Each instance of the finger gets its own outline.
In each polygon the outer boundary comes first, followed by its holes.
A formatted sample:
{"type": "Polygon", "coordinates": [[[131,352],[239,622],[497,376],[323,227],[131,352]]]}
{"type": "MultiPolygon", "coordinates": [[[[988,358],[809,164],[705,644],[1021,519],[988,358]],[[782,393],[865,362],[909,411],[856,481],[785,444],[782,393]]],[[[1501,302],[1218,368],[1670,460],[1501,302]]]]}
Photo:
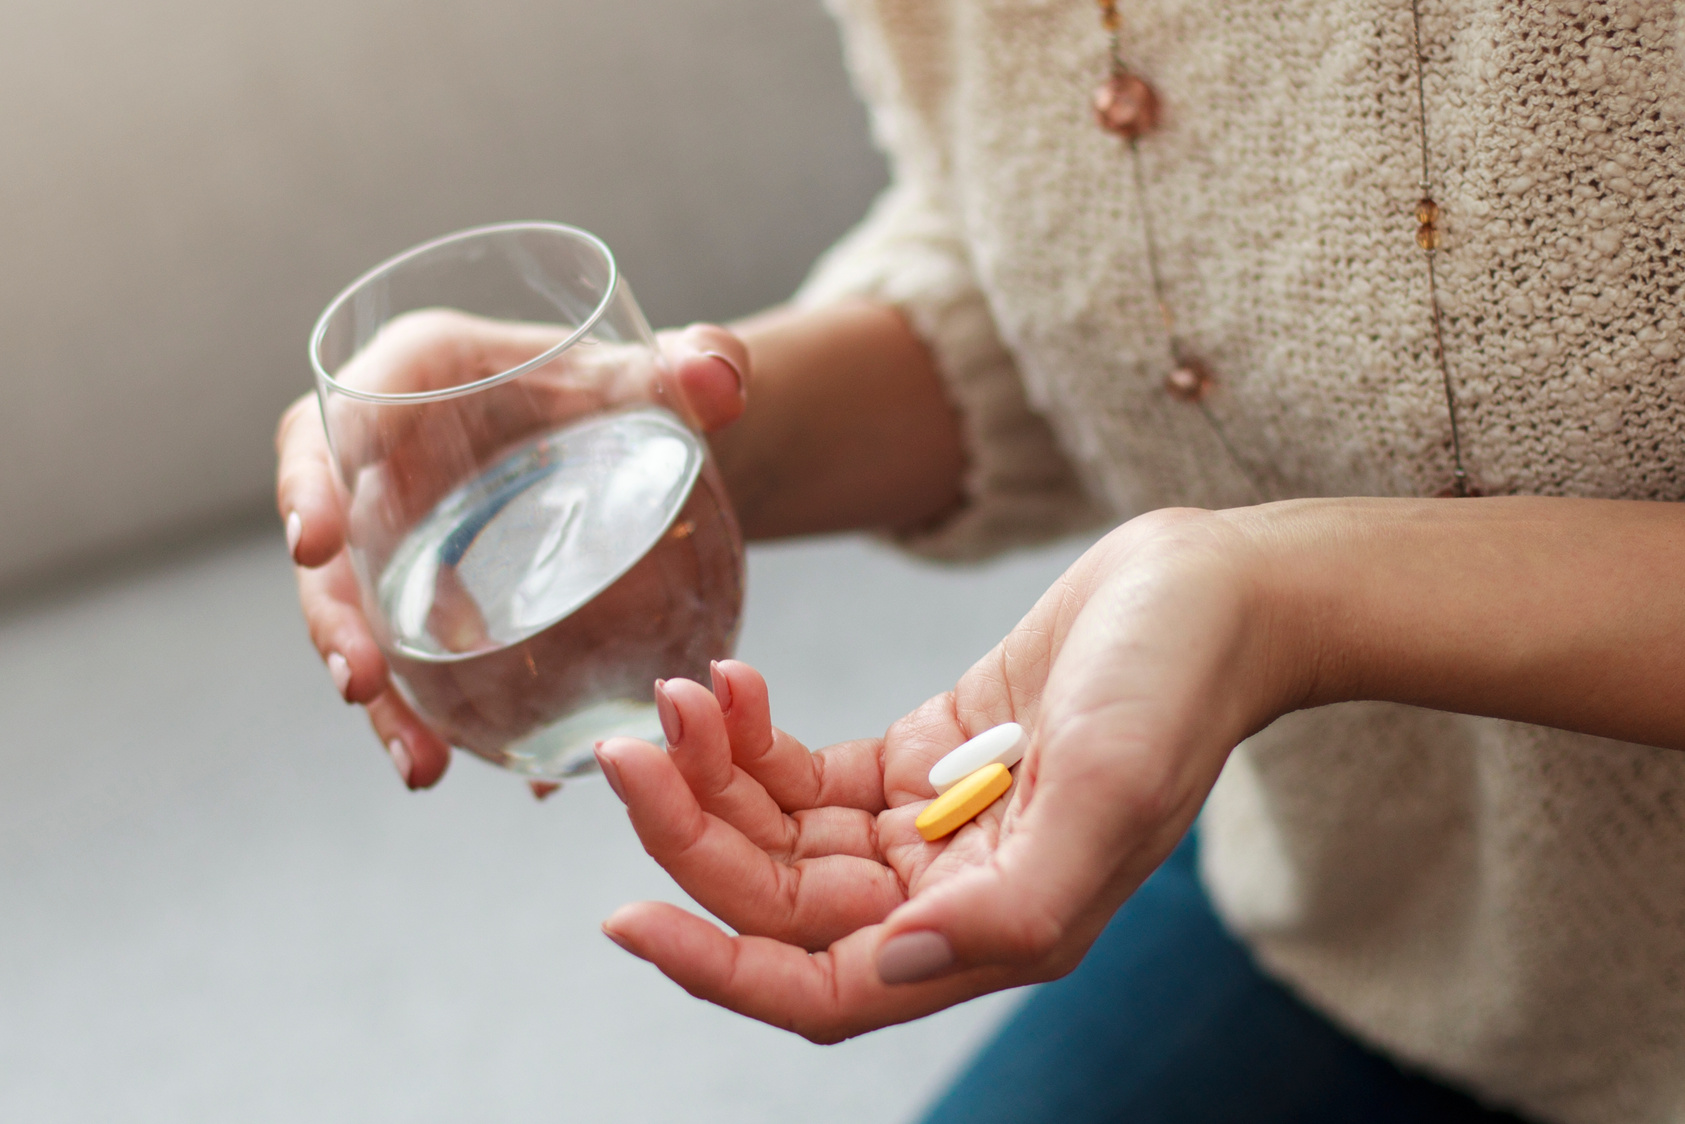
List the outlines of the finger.
{"type": "Polygon", "coordinates": [[[930,769],[941,759],[968,739],[998,723],[961,714],[956,706],[956,692],[945,692],[930,699],[892,724],[884,740],[895,748],[893,754],[887,756],[883,771],[883,785],[887,805],[899,808],[911,803],[928,801],[937,795],[929,779],[930,769]]]}
{"type": "Polygon", "coordinates": [[[733,761],[765,789],[784,811],[833,806],[853,808],[875,813],[885,809],[881,738],[835,744],[815,753],[771,724],[768,692],[764,678],[750,664],[728,659],[713,665],[716,698],[720,698],[733,761]]]}
{"type": "Polygon", "coordinates": [[[625,950],[648,961],[692,995],[821,1043],[832,1043],[872,1029],[917,1018],[1014,982],[999,969],[986,969],[918,985],[893,987],[880,982],[874,956],[882,936],[877,926],[861,929],[820,952],[807,953],[795,946],[760,936],[729,936],[711,924],[667,903],[645,902],[622,907],[604,923],[604,932],[625,950]]]}
{"type": "Polygon", "coordinates": [[[794,853],[798,828],[751,775],[734,765],[723,718],[715,696],[699,684],[688,680],[675,679],[656,683],[655,694],[669,734],[668,753],[702,809],[732,825],[758,847],[777,856],[794,853]]]}
{"type": "Polygon", "coordinates": [[[300,601],[312,642],[329,670],[342,697],[349,702],[368,703],[388,688],[388,667],[365,618],[356,579],[348,555],[342,553],[330,563],[315,570],[299,568],[296,572],[300,601]]]}
{"type": "Polygon", "coordinates": [[[821,948],[844,934],[882,919],[904,898],[902,887],[894,872],[874,860],[833,854],[782,864],[724,820],[705,812],[669,757],[651,744],[619,737],[604,743],[597,751],[616,778],[635,830],[646,850],[698,903],[740,932],[770,936],[810,948],[821,948]]]}
{"type": "MultiPolygon", "coordinates": [[[[582,407],[567,408],[570,400],[593,397],[560,375],[573,366],[571,350],[525,379],[458,399],[395,410],[334,394],[325,399],[333,456],[323,455],[323,462],[342,474],[328,479],[361,494],[368,484],[367,470],[378,465],[394,513],[413,518],[429,508],[480,457],[509,442],[581,412],[582,407]]],[[[387,394],[416,394],[474,383],[526,363],[561,343],[568,333],[556,325],[490,320],[443,308],[408,312],[391,320],[333,374],[339,386],[387,394]]],[[[341,514],[342,523],[356,523],[349,514],[341,514]]]]}
{"type": "Polygon", "coordinates": [[[287,533],[290,554],[300,565],[321,566],[339,553],[343,545],[344,521],[339,495],[334,482],[329,451],[315,394],[308,394],[295,401],[283,414],[275,436],[279,460],[277,476],[277,506],[287,533]]]}
{"type": "Polygon", "coordinates": [[[883,816],[845,807],[822,807],[796,811],[789,816],[796,826],[794,840],[789,850],[776,857],[791,862],[831,855],[855,856],[883,863],[889,858],[881,842],[879,823],[883,816]]]}
{"type": "MultiPolygon", "coordinates": [[[[778,860],[787,861],[838,854],[881,860],[883,856],[878,843],[877,816],[857,808],[830,806],[801,809],[787,816],[754,777],[734,763],[718,696],[687,680],[668,680],[656,690],[673,710],[680,737],[667,751],[704,810],[725,820],[778,860]]],[[[718,662],[714,666],[715,690],[729,697],[728,671],[718,662]]]]}
{"type": "Polygon", "coordinates": [[[388,689],[366,705],[370,722],[403,782],[412,790],[428,789],[440,780],[448,768],[451,756],[450,747],[418,718],[394,689],[388,689]]]}
{"type": "Polygon", "coordinates": [[[747,347],[734,333],[714,325],[696,324],[677,332],[662,334],[661,345],[668,368],[666,379],[684,414],[704,432],[711,432],[725,427],[740,418],[747,400],[750,359],[747,347]]]}
{"type": "Polygon", "coordinates": [[[987,861],[967,866],[923,889],[885,923],[891,936],[920,932],[939,933],[951,949],[955,966],[1001,965],[1038,979],[1052,978],[1073,968],[1115,910],[1168,854],[1198,808],[1170,807],[1177,787],[1159,764],[1162,757],[1133,742],[1103,713],[1077,717],[1062,725],[1048,746],[1033,746],[1025,767],[1035,784],[1019,785],[1007,817],[1012,827],[987,861]],[[1033,775],[1034,759],[1042,750],[1065,758],[1056,774],[1033,775]]]}
{"type": "Polygon", "coordinates": [[[415,393],[462,385],[488,378],[528,361],[554,347],[568,335],[559,325],[485,318],[449,309],[423,309],[402,314],[383,325],[375,335],[333,375],[338,384],[381,393],[415,393]]]}

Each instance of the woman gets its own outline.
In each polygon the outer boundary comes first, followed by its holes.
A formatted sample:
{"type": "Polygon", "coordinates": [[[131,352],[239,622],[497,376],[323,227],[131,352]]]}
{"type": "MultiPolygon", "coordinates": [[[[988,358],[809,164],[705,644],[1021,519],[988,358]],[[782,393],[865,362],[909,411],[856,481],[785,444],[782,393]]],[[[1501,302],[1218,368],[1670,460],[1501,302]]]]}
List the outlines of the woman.
{"type": "MultiPolygon", "coordinates": [[[[1545,1121],[1685,1120],[1685,660],[1685,544],[1681,297],[1684,275],[1679,14],[1670,1],[1411,0],[1144,0],[1122,12],[1076,0],[837,0],[852,62],[896,180],[864,225],[830,254],[794,304],[738,326],[667,336],[673,391],[710,430],[747,532],[758,538],[861,526],[894,529],[916,550],[962,557],[1106,517],[1118,523],[961,682],[886,733],[812,757],[772,727],[763,683],[741,663],[717,668],[713,691],[676,681],[657,694],[672,751],[615,739],[598,756],[651,853],[738,937],[666,905],[627,906],[605,929],[695,994],[823,1041],[915,1017],[990,990],[1067,974],[1107,930],[1079,989],[1043,993],[992,1057],[1019,1070],[938,1110],[954,1119],[1440,1119],[1512,1109],[1545,1121]],[[1012,718],[1035,732],[1014,794],[944,845],[912,834],[930,762],[969,735],[1012,718]],[[1180,855],[1106,928],[1109,919],[1176,847],[1202,807],[1199,867],[1219,928],[1180,855]],[[1084,1040],[1037,1054],[1032,1038],[1080,1023],[1084,1040]]],[[[436,781],[447,752],[396,699],[352,595],[319,429],[302,404],[283,423],[280,495],[313,634],[346,697],[363,702],[412,787],[436,781]]]]}

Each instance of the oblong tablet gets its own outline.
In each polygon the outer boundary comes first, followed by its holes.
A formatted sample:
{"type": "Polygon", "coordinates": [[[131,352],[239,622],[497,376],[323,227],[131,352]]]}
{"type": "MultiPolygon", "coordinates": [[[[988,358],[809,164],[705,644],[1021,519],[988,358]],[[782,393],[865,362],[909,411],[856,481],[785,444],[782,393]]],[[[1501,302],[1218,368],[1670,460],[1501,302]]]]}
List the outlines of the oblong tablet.
{"type": "Polygon", "coordinates": [[[1011,787],[1012,777],[1007,767],[998,763],[992,763],[968,776],[931,802],[915,821],[921,837],[928,842],[933,842],[959,829],[986,809],[1011,787]]]}
{"type": "Polygon", "coordinates": [[[972,738],[939,760],[930,770],[929,781],[938,794],[943,793],[964,778],[990,764],[1000,763],[1009,769],[1021,760],[1028,748],[1029,738],[1023,727],[1014,721],[991,728],[972,738]]]}

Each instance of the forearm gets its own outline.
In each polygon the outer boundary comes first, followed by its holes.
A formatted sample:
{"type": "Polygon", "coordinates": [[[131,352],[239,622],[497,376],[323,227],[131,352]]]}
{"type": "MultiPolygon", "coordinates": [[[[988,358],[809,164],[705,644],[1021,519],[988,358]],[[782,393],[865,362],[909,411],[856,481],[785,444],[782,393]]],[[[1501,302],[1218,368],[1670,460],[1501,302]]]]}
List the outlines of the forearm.
{"type": "Polygon", "coordinates": [[[1296,661],[1300,706],[1352,699],[1380,699],[1530,722],[1667,747],[1685,748],[1685,510],[1676,504],[1515,497],[1477,500],[1328,500],[1278,504],[1229,514],[1260,547],[1264,613],[1284,638],[1279,657],[1296,661]]]}
{"type": "Polygon", "coordinates": [[[906,529],[930,522],[960,503],[964,455],[959,422],[929,351],[894,308],[861,300],[813,310],[777,309],[733,326],[750,348],[752,374],[745,414],[739,421],[710,439],[747,536],[756,539],[864,528],[906,529]]]}

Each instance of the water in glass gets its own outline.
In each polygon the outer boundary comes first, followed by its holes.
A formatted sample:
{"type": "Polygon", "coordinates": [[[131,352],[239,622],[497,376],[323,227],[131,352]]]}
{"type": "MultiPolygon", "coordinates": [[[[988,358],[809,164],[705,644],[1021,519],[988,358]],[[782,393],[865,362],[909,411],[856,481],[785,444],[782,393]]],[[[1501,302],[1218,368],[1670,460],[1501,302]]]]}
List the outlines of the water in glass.
{"type": "Polygon", "coordinates": [[[593,741],[616,732],[659,738],[650,692],[653,679],[706,676],[710,659],[731,651],[742,607],[740,542],[721,484],[699,438],[664,408],[642,407],[601,415],[547,432],[503,454],[488,470],[444,497],[409,533],[372,584],[387,634],[382,641],[401,691],[422,718],[450,742],[531,777],[564,778],[591,770],[593,741]]]}

